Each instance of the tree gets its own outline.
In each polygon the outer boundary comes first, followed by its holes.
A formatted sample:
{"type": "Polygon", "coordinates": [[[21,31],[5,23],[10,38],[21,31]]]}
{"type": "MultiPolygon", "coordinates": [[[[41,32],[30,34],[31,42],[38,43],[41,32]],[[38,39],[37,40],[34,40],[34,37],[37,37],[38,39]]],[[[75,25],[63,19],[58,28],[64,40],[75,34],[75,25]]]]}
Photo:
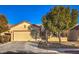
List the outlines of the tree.
{"type": "Polygon", "coordinates": [[[77,19],[78,19],[78,11],[73,9],[71,11],[69,7],[66,8],[66,7],[63,6],[56,6],[56,7],[54,7],[53,9],[51,9],[51,11],[44,16],[43,16],[43,20],[42,21],[43,22],[43,25],[46,29],[48,29],[50,32],[52,32],[52,33],[56,33],[59,39],[59,44],[61,42],[61,33],[64,31],[68,30],[70,27],[73,27],[75,24],[77,24],[77,19]],[[71,12],[72,11],[72,12],[71,12]]]}
{"type": "Polygon", "coordinates": [[[78,11],[76,9],[72,9],[71,18],[71,22],[72,22],[70,26],[72,27],[73,26],[77,23],[78,15],[78,11]]]}
{"type": "Polygon", "coordinates": [[[0,33],[5,31],[8,30],[8,22],[5,16],[4,15],[0,15],[0,33]]]}
{"type": "Polygon", "coordinates": [[[46,16],[43,16],[43,21],[42,19],[43,25],[45,28],[43,32],[41,33],[44,35],[40,36],[44,39],[42,40],[45,40],[47,43],[48,39],[48,28],[49,30],[47,21],[46,16]]]}
{"type": "Polygon", "coordinates": [[[40,36],[37,28],[36,28],[32,25],[30,26],[29,27],[30,32],[31,30],[31,35],[33,39],[37,40],[40,36]]]}

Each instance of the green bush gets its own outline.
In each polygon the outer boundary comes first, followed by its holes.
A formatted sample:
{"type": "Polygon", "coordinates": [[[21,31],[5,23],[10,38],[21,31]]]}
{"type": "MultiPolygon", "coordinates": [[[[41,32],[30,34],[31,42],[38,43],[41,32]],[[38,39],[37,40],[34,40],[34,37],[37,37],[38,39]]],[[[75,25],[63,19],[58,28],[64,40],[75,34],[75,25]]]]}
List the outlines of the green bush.
{"type": "Polygon", "coordinates": [[[8,35],[4,35],[3,38],[4,38],[4,42],[9,42],[10,40],[10,36],[8,35]]]}
{"type": "Polygon", "coordinates": [[[3,43],[11,41],[10,40],[10,36],[8,35],[2,35],[4,36],[0,36],[0,43],[3,43]]]}
{"type": "Polygon", "coordinates": [[[3,36],[0,36],[0,43],[4,43],[4,39],[3,36]]]}
{"type": "Polygon", "coordinates": [[[41,40],[38,44],[38,47],[43,48],[47,48],[47,42],[43,42],[41,40]]]}

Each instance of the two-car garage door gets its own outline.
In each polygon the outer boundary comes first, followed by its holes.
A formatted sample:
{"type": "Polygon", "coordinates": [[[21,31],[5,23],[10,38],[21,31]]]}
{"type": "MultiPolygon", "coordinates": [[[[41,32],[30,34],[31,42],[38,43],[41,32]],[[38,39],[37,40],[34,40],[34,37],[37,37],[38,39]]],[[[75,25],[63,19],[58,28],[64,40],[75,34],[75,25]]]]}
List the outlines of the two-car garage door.
{"type": "Polygon", "coordinates": [[[14,32],[14,41],[31,41],[32,39],[31,33],[29,32],[22,31],[24,32],[20,31],[22,32],[14,32]]]}

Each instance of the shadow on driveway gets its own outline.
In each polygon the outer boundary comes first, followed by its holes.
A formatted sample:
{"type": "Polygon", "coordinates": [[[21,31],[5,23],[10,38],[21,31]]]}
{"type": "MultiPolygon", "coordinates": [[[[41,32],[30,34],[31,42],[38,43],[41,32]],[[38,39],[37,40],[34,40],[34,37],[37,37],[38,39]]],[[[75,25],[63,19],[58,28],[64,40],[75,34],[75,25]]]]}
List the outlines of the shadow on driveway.
{"type": "Polygon", "coordinates": [[[77,47],[73,45],[67,45],[60,43],[62,44],[58,43],[48,43],[48,44],[47,48],[42,47],[38,47],[38,43],[37,45],[35,44],[36,45],[32,44],[34,45],[30,44],[30,45],[36,47],[48,50],[53,50],[57,51],[61,53],[65,53],[68,54],[66,53],[71,54],[79,54],[79,50],[75,50],[78,49],[79,49],[79,47],[77,47]],[[69,49],[69,50],[65,50],[68,49],[69,49]],[[71,49],[72,50],[70,50],[70,49],[71,49]]]}

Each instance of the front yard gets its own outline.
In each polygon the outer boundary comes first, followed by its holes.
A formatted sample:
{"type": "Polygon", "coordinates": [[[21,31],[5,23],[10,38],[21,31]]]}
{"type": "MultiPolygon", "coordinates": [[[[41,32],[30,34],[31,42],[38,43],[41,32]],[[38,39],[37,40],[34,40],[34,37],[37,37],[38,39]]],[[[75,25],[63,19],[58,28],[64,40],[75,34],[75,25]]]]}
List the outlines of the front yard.
{"type": "MultiPolygon", "coordinates": [[[[59,42],[59,41],[58,37],[49,37],[48,41],[51,42],[59,42]]],[[[68,42],[67,37],[61,37],[61,41],[64,42],[68,42]]]]}
{"type": "Polygon", "coordinates": [[[36,42],[32,42],[18,41],[20,42],[16,41],[18,42],[14,41],[16,42],[10,42],[2,44],[0,44],[0,53],[5,54],[57,54],[68,53],[72,54],[70,53],[79,53],[79,42],[62,42],[61,44],[56,42],[48,42],[48,44],[47,48],[40,47],[42,48],[38,47],[38,43],[36,42]]]}

